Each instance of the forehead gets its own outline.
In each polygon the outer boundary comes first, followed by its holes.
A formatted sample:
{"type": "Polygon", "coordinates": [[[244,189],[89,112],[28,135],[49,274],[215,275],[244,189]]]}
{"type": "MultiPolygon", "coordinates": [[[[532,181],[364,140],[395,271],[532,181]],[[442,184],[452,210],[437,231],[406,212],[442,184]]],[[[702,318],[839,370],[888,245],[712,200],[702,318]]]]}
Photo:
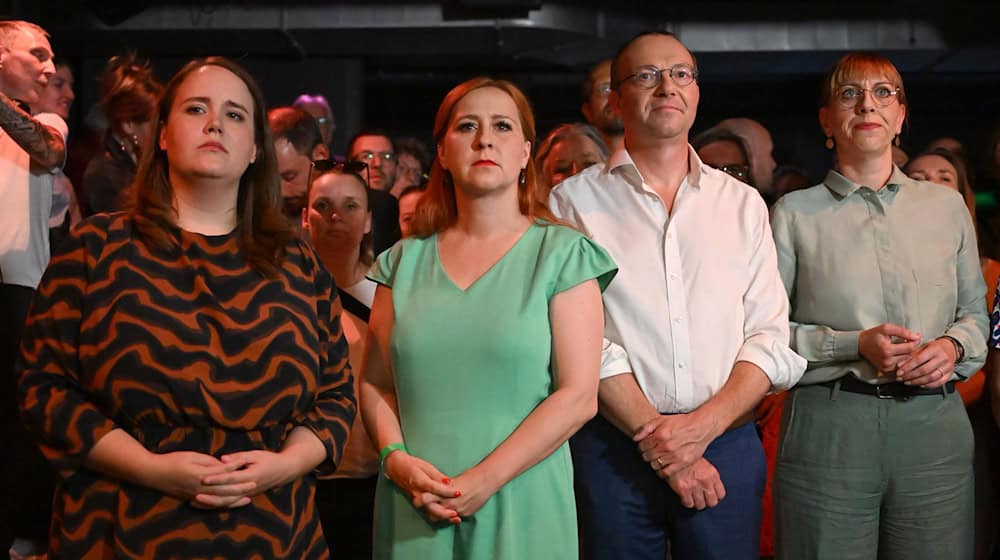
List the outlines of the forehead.
{"type": "Polygon", "coordinates": [[[368,151],[377,152],[388,152],[392,151],[392,146],[391,141],[387,137],[380,135],[365,135],[357,138],[354,144],[354,152],[368,151]]]}
{"type": "Polygon", "coordinates": [[[46,36],[37,30],[29,27],[19,27],[18,31],[15,35],[11,45],[12,50],[22,50],[29,51],[37,49],[42,49],[51,52],[51,48],[48,40],[46,36]]]}
{"type": "Polygon", "coordinates": [[[311,162],[308,156],[299,153],[291,142],[286,138],[280,138],[274,141],[276,155],[278,159],[279,165],[283,167],[289,165],[307,165],[311,162]]]}
{"type": "Polygon", "coordinates": [[[956,170],[947,159],[938,155],[930,154],[918,157],[909,164],[909,168],[932,169],[948,171],[954,173],[956,170]]]}
{"type": "Polygon", "coordinates": [[[513,118],[518,116],[517,106],[511,96],[504,91],[494,87],[482,87],[471,91],[459,100],[453,112],[453,118],[458,118],[469,114],[492,115],[502,115],[513,118]]]}
{"type": "Polygon", "coordinates": [[[73,75],[72,71],[69,67],[65,65],[60,66],[56,67],[55,76],[69,82],[73,82],[73,75]]]}
{"type": "Polygon", "coordinates": [[[207,65],[192,71],[178,87],[174,103],[194,97],[206,98],[214,102],[236,102],[251,112],[254,110],[253,99],[247,86],[240,77],[223,67],[212,65],[207,65]]]}
{"type": "Polygon", "coordinates": [[[579,154],[597,154],[599,151],[597,145],[589,138],[580,134],[570,134],[557,142],[552,148],[550,152],[550,158],[561,156],[567,156],[572,157],[579,154]]]}
{"type": "Polygon", "coordinates": [[[610,81],[611,75],[611,61],[603,61],[592,69],[588,76],[591,83],[596,85],[610,81]]]}
{"type": "Polygon", "coordinates": [[[330,108],[316,101],[308,101],[297,104],[297,107],[317,117],[322,116],[329,116],[330,108]]]}
{"type": "Polygon", "coordinates": [[[363,200],[365,199],[365,188],[355,176],[338,173],[327,173],[317,178],[313,181],[311,198],[323,197],[332,198],[338,198],[351,197],[363,200]]]}
{"type": "Polygon", "coordinates": [[[676,64],[685,63],[693,66],[693,59],[687,48],[676,39],[672,37],[661,35],[648,35],[640,38],[633,42],[622,54],[622,60],[624,68],[629,69],[639,66],[651,65],[663,68],[668,68],[676,64]]]}

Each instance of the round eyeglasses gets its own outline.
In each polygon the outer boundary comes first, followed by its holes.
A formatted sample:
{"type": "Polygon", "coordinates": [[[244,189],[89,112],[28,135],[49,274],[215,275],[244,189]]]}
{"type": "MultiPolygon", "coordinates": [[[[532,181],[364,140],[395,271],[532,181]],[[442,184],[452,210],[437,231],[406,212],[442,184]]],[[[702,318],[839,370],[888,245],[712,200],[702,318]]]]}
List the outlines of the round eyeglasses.
{"type": "Polygon", "coordinates": [[[896,99],[901,89],[890,84],[877,84],[871,88],[865,88],[855,85],[844,85],[837,89],[836,94],[836,98],[842,107],[852,109],[856,107],[858,103],[862,102],[865,96],[866,92],[870,93],[874,104],[880,107],[885,107],[891,104],[894,99],[896,99]]]}
{"type": "Polygon", "coordinates": [[[643,89],[651,89],[657,87],[663,83],[663,75],[666,73],[677,86],[684,87],[697,80],[698,72],[691,66],[683,63],[674,65],[668,69],[661,69],[654,66],[642,66],[635,72],[622,79],[619,83],[620,84],[630,80],[643,89]]]}

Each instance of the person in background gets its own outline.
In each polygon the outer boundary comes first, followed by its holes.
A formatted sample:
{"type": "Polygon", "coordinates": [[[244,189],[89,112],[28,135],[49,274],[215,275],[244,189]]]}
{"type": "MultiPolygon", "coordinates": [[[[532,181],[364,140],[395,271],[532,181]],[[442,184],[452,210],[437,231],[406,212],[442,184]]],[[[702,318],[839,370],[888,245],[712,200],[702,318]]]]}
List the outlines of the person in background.
{"type": "Polygon", "coordinates": [[[398,200],[405,189],[411,186],[425,184],[427,177],[427,172],[430,168],[432,160],[431,152],[424,143],[417,138],[409,137],[398,137],[393,140],[396,151],[396,172],[395,179],[390,192],[398,200]]]}
{"type": "Polygon", "coordinates": [[[772,202],[776,199],[772,191],[773,173],[777,166],[773,156],[773,150],[774,146],[772,136],[766,127],[758,121],[747,118],[729,118],[719,122],[714,128],[726,129],[742,138],[749,152],[751,171],[751,184],[761,192],[765,199],[772,202]]]}
{"type": "Polygon", "coordinates": [[[100,78],[100,107],[107,117],[109,125],[104,138],[103,150],[95,155],[88,165],[83,178],[81,203],[85,217],[97,213],[122,210],[126,195],[122,194],[132,182],[143,151],[150,148],[150,143],[155,141],[150,135],[158,99],[162,91],[162,86],[155,78],[150,64],[139,61],[134,53],[113,57],[109,60],[100,78]]]}
{"type": "Polygon", "coordinates": [[[983,299],[985,291],[973,223],[962,197],[954,191],[908,177],[893,163],[892,145],[901,131],[909,108],[902,78],[888,58],[873,52],[852,52],[839,59],[823,80],[818,117],[829,147],[836,150],[838,164],[819,185],[784,196],[772,209],[772,227],[778,254],[778,266],[790,300],[791,346],[810,362],[807,371],[784,404],[781,443],[775,475],[776,553],[777,558],[935,560],[973,557],[973,437],[969,419],[954,385],[977,372],[985,361],[988,320],[983,299]]]}
{"type": "MultiPolygon", "coordinates": [[[[716,127],[702,132],[694,137],[691,141],[691,145],[695,150],[702,162],[724,172],[742,182],[755,187],[752,179],[749,148],[742,137],[724,128],[716,127]]],[[[768,200],[768,195],[758,189],[768,206],[774,201],[768,200]]]]}
{"type": "Polygon", "coordinates": [[[399,217],[399,207],[397,199],[389,193],[389,188],[394,184],[396,171],[396,151],[391,138],[387,132],[377,129],[363,129],[352,138],[348,146],[348,160],[365,163],[367,167],[366,179],[370,188],[369,199],[373,217],[374,239],[374,253],[377,255],[392,246],[401,236],[398,225],[399,217]]]}
{"type": "MultiPolygon", "coordinates": [[[[994,495],[994,471],[995,455],[999,433],[993,419],[989,397],[983,398],[986,377],[985,370],[980,370],[969,376],[965,382],[955,385],[966,407],[973,430],[975,443],[974,460],[975,488],[975,537],[974,560],[989,560],[996,537],[996,515],[994,495]]],[[[975,194],[969,182],[967,169],[960,155],[944,148],[936,148],[917,155],[911,159],[903,170],[910,178],[921,181],[928,181],[955,190],[960,193],[976,226],[976,205],[975,194]]],[[[1000,275],[1000,262],[983,256],[980,251],[980,264],[986,287],[986,304],[988,309],[992,309],[1000,275]]]]}
{"type": "Polygon", "coordinates": [[[539,168],[539,183],[540,191],[538,195],[542,200],[547,200],[552,188],[566,179],[595,164],[604,163],[610,155],[608,148],[599,132],[591,125],[580,123],[571,123],[556,126],[539,145],[535,154],[535,160],[539,168]]]}
{"type": "MultiPolygon", "coordinates": [[[[53,198],[49,223],[50,249],[54,251],[71,227],[81,220],[81,215],[73,185],[67,176],[60,170],[54,174],[52,192],[53,198]]],[[[55,72],[39,95],[38,101],[31,107],[34,114],[53,113],[68,122],[72,105],[75,98],[73,72],[67,62],[54,58],[55,72]]]]}
{"type": "Polygon", "coordinates": [[[534,197],[536,171],[530,156],[535,124],[528,100],[511,82],[478,77],[458,85],[446,95],[433,122],[438,155],[417,213],[416,232],[379,257],[370,276],[377,284],[361,385],[362,416],[381,457],[385,477],[378,477],[375,559],[449,558],[455,560],[577,559],[579,555],[568,438],[595,413],[602,326],[601,292],[617,270],[608,255],[578,231],[555,223],[545,204],[534,197]]]}
{"type": "Polygon", "coordinates": [[[336,120],[332,109],[326,98],[321,94],[309,95],[311,94],[302,94],[293,101],[292,107],[300,109],[308,113],[314,117],[322,135],[322,139],[328,150],[332,150],[333,135],[336,129],[336,120]]]}
{"type": "Polygon", "coordinates": [[[402,237],[408,237],[413,234],[414,221],[416,217],[417,207],[419,201],[426,188],[424,185],[414,185],[403,190],[399,197],[399,209],[400,207],[399,225],[402,237]]]}
{"type": "Polygon", "coordinates": [[[329,557],[314,503],[315,476],[335,470],[355,414],[355,400],[336,287],[311,246],[297,238],[281,212],[277,168],[260,90],[245,69],[226,59],[214,57],[190,61],[167,84],[151,121],[153,142],[142,156],[130,211],[93,216],[73,230],[47,271],[31,308],[18,364],[20,405],[24,421],[61,477],[53,503],[49,550],[52,558],[287,558],[317,560],[329,557]]]}
{"type": "Polygon", "coordinates": [[[611,90],[611,59],[605,59],[595,64],[588,72],[586,78],[582,84],[582,100],[581,111],[587,122],[600,131],[609,152],[614,152],[622,147],[624,139],[624,130],[621,117],[614,112],[609,102],[609,97],[611,90]]]}
{"type": "MultiPolygon", "coordinates": [[[[315,161],[308,194],[308,203],[301,213],[302,227],[323,263],[330,272],[338,289],[343,309],[341,321],[352,364],[362,364],[368,321],[376,287],[375,283],[365,277],[373,262],[372,243],[372,218],[368,203],[368,190],[362,177],[363,165],[355,162],[338,163],[327,159],[315,161]]],[[[378,452],[373,447],[359,415],[353,422],[342,460],[333,474],[319,478],[317,483],[316,502],[324,533],[333,558],[340,560],[370,560],[372,556],[372,533],[375,493],[378,470],[378,452]]],[[[357,395],[361,376],[354,375],[354,388],[357,395]]]]}
{"type": "Polygon", "coordinates": [[[798,166],[787,164],[782,165],[775,169],[772,187],[772,191],[776,199],[779,199],[787,193],[806,188],[815,184],[810,181],[808,172],[804,169],[798,166]]]}
{"type": "Polygon", "coordinates": [[[302,214],[307,204],[308,183],[313,161],[329,159],[329,150],[323,140],[318,124],[312,116],[303,110],[292,107],[277,107],[268,111],[268,123],[274,143],[280,180],[283,211],[296,228],[297,233],[301,234],[302,214]]]}

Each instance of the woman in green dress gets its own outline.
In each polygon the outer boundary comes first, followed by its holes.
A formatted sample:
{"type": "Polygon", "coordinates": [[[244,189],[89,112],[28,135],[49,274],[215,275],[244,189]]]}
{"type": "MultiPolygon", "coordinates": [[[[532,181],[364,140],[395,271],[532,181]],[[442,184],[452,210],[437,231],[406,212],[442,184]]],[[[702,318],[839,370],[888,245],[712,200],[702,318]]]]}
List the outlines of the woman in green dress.
{"type": "Polygon", "coordinates": [[[438,152],[427,190],[418,207],[414,236],[403,240],[379,257],[370,277],[379,284],[372,311],[361,392],[363,420],[381,455],[384,475],[377,492],[375,518],[375,558],[470,559],[578,558],[577,533],[568,438],[596,413],[603,324],[601,292],[617,270],[608,255],[579,232],[557,224],[543,203],[533,198],[535,175],[530,155],[535,135],[533,115],[523,94],[510,82],[479,78],[460,84],[447,95],[437,113],[434,129],[438,152]]]}

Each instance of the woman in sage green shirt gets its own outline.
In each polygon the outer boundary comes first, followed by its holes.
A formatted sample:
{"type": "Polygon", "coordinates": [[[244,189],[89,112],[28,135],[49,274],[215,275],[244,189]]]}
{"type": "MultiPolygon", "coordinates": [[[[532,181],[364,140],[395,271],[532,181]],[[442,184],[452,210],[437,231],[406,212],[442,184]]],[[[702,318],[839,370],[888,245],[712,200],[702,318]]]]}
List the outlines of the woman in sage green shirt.
{"type": "Polygon", "coordinates": [[[806,373],[785,404],[775,481],[776,551],[778,558],[813,559],[971,559],[972,533],[972,432],[955,384],[979,369],[985,359],[987,324],[977,246],[972,221],[960,195],[949,188],[908,178],[893,165],[891,148],[904,123],[908,107],[901,77],[891,62],[876,53],[850,53],[834,66],[823,83],[819,119],[830,149],[835,149],[838,165],[818,186],[786,195],[775,206],[772,219],[780,272],[790,297],[791,347],[810,362],[806,373]]]}

